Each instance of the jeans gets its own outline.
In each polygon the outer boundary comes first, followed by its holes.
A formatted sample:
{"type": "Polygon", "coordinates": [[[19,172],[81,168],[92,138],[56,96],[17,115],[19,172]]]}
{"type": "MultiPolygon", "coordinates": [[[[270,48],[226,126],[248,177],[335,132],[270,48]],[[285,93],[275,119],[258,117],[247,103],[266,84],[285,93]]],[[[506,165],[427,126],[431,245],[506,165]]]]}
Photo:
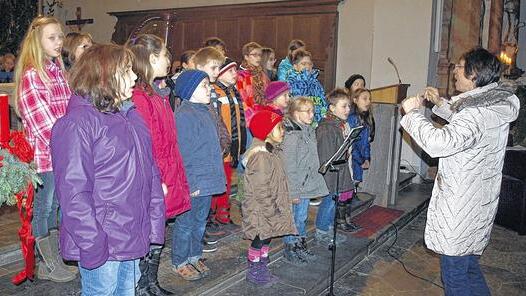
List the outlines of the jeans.
{"type": "Polygon", "coordinates": [[[479,264],[479,256],[474,255],[460,256],[453,256],[441,255],[440,258],[441,274],[446,296],[455,296],[459,295],[466,296],[474,295],[479,296],[489,296],[490,292],[479,264]]]}
{"type": "Polygon", "coordinates": [[[58,224],[58,211],[59,205],[55,193],[55,189],[54,176],[53,172],[46,172],[37,174],[42,180],[42,184],[36,188],[36,193],[33,205],[33,211],[32,228],[35,238],[46,236],[49,232],[50,229],[56,229],[58,224]]]}
{"type": "Polygon", "coordinates": [[[283,242],[286,244],[293,244],[299,241],[299,238],[307,237],[306,226],[308,215],[309,204],[310,200],[307,198],[300,198],[300,202],[297,204],[293,204],[292,208],[294,219],[295,225],[298,232],[298,236],[294,235],[283,236],[283,242]]]}
{"type": "Polygon", "coordinates": [[[333,199],[334,194],[331,193],[323,198],[322,202],[319,206],[318,210],[315,225],[316,223],[316,230],[319,232],[327,232],[331,230],[333,226],[335,214],[335,203],[333,199]]]}
{"type": "Polygon", "coordinates": [[[191,197],[191,210],[184,213],[177,217],[175,221],[172,238],[172,264],[178,268],[190,263],[195,263],[201,258],[202,254],[203,245],[202,241],[211,204],[211,196],[199,196],[197,197],[191,197]]]}
{"type": "Polygon", "coordinates": [[[81,288],[82,296],[131,296],[135,295],[135,288],[141,276],[139,268],[139,259],[123,261],[108,261],[101,266],[97,268],[90,270],[79,267],[81,278],[81,288]]]}

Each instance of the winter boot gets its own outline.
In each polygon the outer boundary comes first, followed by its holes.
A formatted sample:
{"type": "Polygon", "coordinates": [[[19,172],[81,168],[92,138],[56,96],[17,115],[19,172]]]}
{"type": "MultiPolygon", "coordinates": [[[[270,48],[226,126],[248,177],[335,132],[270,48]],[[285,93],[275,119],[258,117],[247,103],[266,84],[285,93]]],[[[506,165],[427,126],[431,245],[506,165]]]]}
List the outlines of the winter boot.
{"type": "Polygon", "coordinates": [[[279,278],[271,273],[268,267],[270,260],[268,256],[266,257],[261,257],[260,262],[260,267],[265,275],[266,279],[267,277],[269,281],[271,284],[277,283],[279,282],[279,278]]]}
{"type": "Polygon", "coordinates": [[[356,231],[355,227],[351,224],[349,224],[350,220],[350,210],[349,212],[350,207],[346,204],[341,202],[338,202],[337,209],[337,215],[338,229],[339,229],[346,232],[354,232],[356,231]]]}
{"type": "Polygon", "coordinates": [[[312,251],[308,249],[306,239],[304,236],[303,239],[302,237],[298,243],[300,255],[309,262],[315,261],[317,258],[317,257],[312,251]]]}
{"type": "Polygon", "coordinates": [[[149,268],[147,256],[144,256],[146,257],[140,259],[139,265],[139,269],[141,274],[141,276],[138,282],[137,286],[135,290],[135,295],[138,296],[150,296],[155,295],[150,290],[148,272],[148,266],[149,268]]]}
{"type": "Polygon", "coordinates": [[[256,262],[248,261],[248,269],[246,275],[246,281],[257,286],[268,287],[272,285],[270,279],[263,269],[263,264],[260,262],[256,262]]]}
{"type": "Polygon", "coordinates": [[[68,282],[76,278],[76,275],[71,272],[67,269],[63,267],[62,259],[60,259],[61,263],[59,261],[58,248],[54,250],[51,241],[50,236],[44,236],[46,237],[36,238],[36,246],[37,250],[41,257],[41,261],[38,265],[37,276],[39,279],[50,280],[54,282],[68,282]]]}
{"type": "Polygon", "coordinates": [[[150,295],[160,296],[169,295],[173,295],[173,293],[160,287],[158,280],[158,271],[160,262],[160,258],[162,250],[162,248],[156,248],[151,250],[148,256],[148,262],[147,260],[148,267],[147,271],[149,288],[152,294],[150,295]]]}
{"type": "Polygon", "coordinates": [[[55,229],[49,231],[49,233],[50,241],[52,249],[55,254],[55,249],[58,257],[57,259],[59,264],[61,264],[63,268],[71,272],[76,275],[79,271],[77,266],[75,265],[69,265],[65,264],[61,256],[60,257],[59,246],[59,231],[55,229]]]}
{"type": "Polygon", "coordinates": [[[284,256],[287,261],[291,264],[297,266],[304,266],[308,264],[307,260],[303,257],[301,255],[300,251],[300,247],[298,243],[293,243],[295,244],[287,244],[285,245],[284,256]]]}
{"type": "Polygon", "coordinates": [[[351,217],[352,211],[352,200],[350,200],[346,205],[346,212],[345,219],[347,227],[349,230],[349,232],[354,233],[359,231],[363,228],[361,226],[357,224],[352,221],[352,215],[351,217]]]}

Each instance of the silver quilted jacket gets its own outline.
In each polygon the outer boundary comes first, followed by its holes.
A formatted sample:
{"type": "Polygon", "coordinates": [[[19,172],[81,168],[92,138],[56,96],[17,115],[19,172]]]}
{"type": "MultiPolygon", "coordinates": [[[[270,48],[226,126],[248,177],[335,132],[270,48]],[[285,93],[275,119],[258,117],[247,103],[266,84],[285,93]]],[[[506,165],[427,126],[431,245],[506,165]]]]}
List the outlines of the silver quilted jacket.
{"type": "Polygon", "coordinates": [[[504,157],[510,123],[517,118],[520,106],[518,98],[513,94],[515,87],[507,83],[494,83],[461,94],[445,102],[439,109],[436,105],[432,112],[450,122],[441,128],[437,128],[419,112],[410,112],[402,118],[401,125],[422,149],[432,157],[440,158],[438,171],[428,209],[425,233],[425,240],[427,247],[437,253],[451,256],[480,255],[488,244],[493,223],[497,209],[500,190],[504,157]]]}

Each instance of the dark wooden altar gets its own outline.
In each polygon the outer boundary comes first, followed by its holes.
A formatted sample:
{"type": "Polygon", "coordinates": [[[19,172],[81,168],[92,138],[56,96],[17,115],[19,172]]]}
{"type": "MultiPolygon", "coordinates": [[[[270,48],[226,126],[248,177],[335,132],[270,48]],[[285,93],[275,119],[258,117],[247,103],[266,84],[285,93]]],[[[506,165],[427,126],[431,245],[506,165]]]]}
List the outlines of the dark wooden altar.
{"type": "Polygon", "coordinates": [[[168,26],[167,35],[168,46],[174,58],[178,58],[184,50],[201,48],[202,43],[207,37],[216,36],[224,40],[227,45],[227,55],[238,61],[242,60],[241,49],[244,44],[250,41],[255,41],[266,47],[274,48],[278,60],[286,56],[288,44],[291,39],[303,39],[307,44],[308,49],[313,55],[313,61],[316,67],[320,69],[320,78],[327,91],[335,86],[338,23],[337,0],[303,0],[301,1],[287,1],[250,4],[229,5],[137,11],[115,12],[108,13],[118,19],[112,39],[115,43],[122,44],[135,32],[148,33],[154,33],[164,38],[168,26]]]}

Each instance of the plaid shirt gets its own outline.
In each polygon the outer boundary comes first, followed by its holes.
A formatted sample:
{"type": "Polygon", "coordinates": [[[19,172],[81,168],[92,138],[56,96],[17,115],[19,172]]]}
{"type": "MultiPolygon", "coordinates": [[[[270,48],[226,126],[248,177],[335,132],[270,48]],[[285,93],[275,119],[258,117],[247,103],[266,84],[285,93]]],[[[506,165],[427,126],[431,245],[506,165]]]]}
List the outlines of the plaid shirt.
{"type": "Polygon", "coordinates": [[[31,67],[25,71],[20,82],[18,106],[19,111],[24,127],[27,139],[34,149],[34,160],[36,167],[38,173],[52,171],[52,166],[50,148],[51,131],[54,124],[57,120],[65,114],[67,105],[71,95],[71,91],[60,66],[52,62],[47,62],[45,66],[45,70],[50,80],[47,84],[41,80],[35,68],[31,67]]]}

